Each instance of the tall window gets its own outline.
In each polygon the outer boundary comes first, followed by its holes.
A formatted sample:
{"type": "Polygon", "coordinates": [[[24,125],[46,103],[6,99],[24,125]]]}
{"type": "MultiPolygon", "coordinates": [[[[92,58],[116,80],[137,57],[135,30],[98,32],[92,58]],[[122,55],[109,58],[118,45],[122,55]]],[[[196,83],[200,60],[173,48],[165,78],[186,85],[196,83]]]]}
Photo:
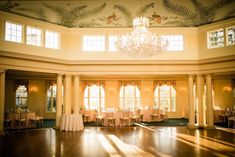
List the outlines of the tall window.
{"type": "Polygon", "coordinates": [[[103,35],[99,35],[101,36],[83,36],[83,51],[104,51],[105,49],[105,36],[103,35]]]}
{"type": "Polygon", "coordinates": [[[22,25],[9,22],[6,22],[5,27],[5,40],[7,41],[11,41],[15,42],[22,43],[22,33],[23,35],[22,31],[23,31],[22,27],[23,29],[22,25]]]}
{"type": "Polygon", "coordinates": [[[215,30],[213,31],[207,32],[208,43],[208,47],[209,49],[213,48],[224,47],[224,30],[222,29],[217,29],[219,30],[215,30]]]}
{"type": "Polygon", "coordinates": [[[168,43],[167,51],[183,51],[184,49],[184,44],[183,35],[163,35],[165,36],[161,36],[161,38],[165,39],[169,42],[168,43]]]}
{"type": "Polygon", "coordinates": [[[157,86],[156,86],[154,94],[155,100],[155,105],[156,107],[164,110],[165,109],[166,109],[171,112],[175,112],[176,110],[176,91],[174,87],[170,85],[159,85],[157,86]]]}
{"type": "Polygon", "coordinates": [[[227,46],[234,45],[235,45],[235,26],[230,26],[232,27],[228,27],[226,28],[227,32],[227,46]]]}
{"type": "Polygon", "coordinates": [[[41,46],[41,38],[42,36],[41,29],[29,26],[27,26],[26,35],[26,43],[29,45],[41,46]]]}
{"type": "Polygon", "coordinates": [[[16,90],[16,106],[21,107],[27,107],[27,98],[28,94],[27,89],[25,85],[19,85],[16,90]]]}
{"type": "Polygon", "coordinates": [[[92,86],[88,86],[85,88],[84,95],[84,103],[86,110],[97,110],[99,112],[105,110],[105,94],[103,86],[98,86],[94,85],[92,86]]]}
{"type": "Polygon", "coordinates": [[[57,32],[49,31],[47,30],[45,34],[46,38],[45,39],[45,47],[47,48],[51,48],[58,49],[59,47],[59,33],[57,32]]]}
{"type": "Polygon", "coordinates": [[[140,91],[137,86],[127,85],[129,86],[122,86],[120,90],[120,108],[124,110],[129,110],[134,111],[135,109],[140,107],[140,91]]]}
{"type": "Polygon", "coordinates": [[[56,112],[56,84],[52,84],[54,85],[50,85],[47,91],[47,112],[56,112]]]}

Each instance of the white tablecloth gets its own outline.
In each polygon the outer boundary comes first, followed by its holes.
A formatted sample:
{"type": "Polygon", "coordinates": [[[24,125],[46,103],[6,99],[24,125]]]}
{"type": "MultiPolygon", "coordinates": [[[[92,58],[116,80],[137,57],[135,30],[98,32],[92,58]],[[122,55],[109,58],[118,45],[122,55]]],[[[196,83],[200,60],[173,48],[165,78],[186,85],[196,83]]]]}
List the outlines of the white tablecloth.
{"type": "Polygon", "coordinates": [[[65,114],[61,116],[60,130],[63,131],[61,130],[70,131],[79,131],[84,129],[83,121],[82,116],[81,114],[65,114]]]}

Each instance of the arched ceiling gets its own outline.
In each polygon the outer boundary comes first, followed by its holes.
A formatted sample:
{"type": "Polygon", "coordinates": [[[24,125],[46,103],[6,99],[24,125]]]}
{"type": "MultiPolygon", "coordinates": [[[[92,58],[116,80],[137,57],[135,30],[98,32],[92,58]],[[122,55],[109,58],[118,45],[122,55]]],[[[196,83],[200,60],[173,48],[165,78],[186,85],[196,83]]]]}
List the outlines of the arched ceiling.
{"type": "Polygon", "coordinates": [[[112,27],[131,27],[133,18],[140,16],[144,16],[149,18],[151,27],[167,27],[171,26],[176,27],[182,27],[199,26],[230,18],[235,17],[235,0],[85,0],[69,1],[65,0],[61,1],[28,1],[0,1],[0,10],[3,11],[28,17],[68,27],[75,28],[81,27],[92,28],[103,27],[101,28],[112,27]]]}

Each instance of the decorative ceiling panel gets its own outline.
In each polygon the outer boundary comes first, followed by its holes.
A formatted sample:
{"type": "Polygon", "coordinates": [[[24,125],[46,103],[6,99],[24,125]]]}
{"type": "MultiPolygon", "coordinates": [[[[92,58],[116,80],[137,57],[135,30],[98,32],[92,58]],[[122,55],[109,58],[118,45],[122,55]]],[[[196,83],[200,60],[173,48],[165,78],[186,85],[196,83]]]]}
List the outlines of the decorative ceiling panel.
{"type": "Polygon", "coordinates": [[[97,27],[131,27],[133,18],[140,16],[144,16],[149,18],[151,27],[164,27],[169,26],[180,27],[199,26],[230,18],[235,17],[235,0],[79,0],[77,1],[0,1],[0,10],[3,11],[28,17],[72,28],[81,27],[79,28],[86,27],[92,28],[97,27]]]}

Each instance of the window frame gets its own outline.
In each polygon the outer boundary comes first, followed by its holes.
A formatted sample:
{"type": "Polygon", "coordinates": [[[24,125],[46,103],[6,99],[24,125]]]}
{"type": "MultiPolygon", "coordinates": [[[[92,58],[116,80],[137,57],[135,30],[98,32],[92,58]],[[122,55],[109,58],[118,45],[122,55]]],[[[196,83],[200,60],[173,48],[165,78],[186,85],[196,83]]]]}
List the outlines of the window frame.
{"type": "Polygon", "coordinates": [[[27,25],[25,29],[26,29],[25,34],[26,42],[25,40],[26,45],[35,46],[42,47],[43,45],[43,36],[44,32],[42,28],[34,26],[28,25],[27,25]],[[37,29],[35,30],[40,30],[40,44],[38,45],[37,46],[37,38],[35,43],[36,43],[36,44],[33,43],[28,43],[28,33],[27,35],[28,31],[27,33],[28,28],[37,29]]]}
{"type": "Polygon", "coordinates": [[[57,85],[56,84],[52,84],[51,86],[50,84],[47,90],[46,106],[46,112],[49,113],[56,113],[56,108],[57,102],[56,103],[57,89],[57,85]],[[50,110],[48,110],[48,101],[50,98],[50,110]],[[50,92],[52,93],[50,93],[50,97],[48,97],[48,91],[50,88],[50,92]],[[55,87],[55,91],[53,90],[53,87],[55,87]],[[55,108],[54,107],[54,101],[55,103],[55,108]],[[54,108],[55,110],[53,111],[54,108]],[[55,94],[53,93],[55,92],[55,94]]]}
{"type": "Polygon", "coordinates": [[[129,85],[127,86],[121,86],[120,89],[119,97],[120,101],[121,102],[119,107],[123,110],[128,110],[132,111],[136,109],[141,107],[141,96],[140,91],[141,93],[140,89],[138,87],[138,86],[129,85]],[[125,88],[127,87],[130,86],[134,88],[134,97],[126,97],[125,94],[126,93],[125,90],[126,92],[125,88]],[[125,97],[126,99],[129,98],[133,98],[134,100],[134,106],[130,106],[126,107],[125,104],[125,97]],[[138,92],[139,92],[139,98],[137,95],[137,90],[139,90],[138,92]],[[121,95],[121,91],[122,93],[122,98],[121,95]],[[137,102],[138,100],[139,102],[138,104],[137,102]],[[139,104],[139,107],[138,105],[139,104]]]}
{"type": "Polygon", "coordinates": [[[9,21],[5,21],[4,30],[4,40],[8,42],[20,43],[24,43],[24,25],[20,23],[9,21]],[[6,37],[7,29],[6,31],[7,27],[7,25],[6,27],[7,23],[16,25],[17,27],[17,25],[21,26],[21,39],[20,37],[21,41],[20,42],[12,40],[7,40],[6,37]]]}
{"type": "Polygon", "coordinates": [[[209,49],[220,48],[225,47],[225,35],[224,28],[220,28],[215,30],[209,31],[207,33],[207,49],[209,49]],[[220,41],[221,42],[215,41],[212,42],[215,44],[216,42],[218,46],[212,46],[211,44],[211,40],[209,39],[213,38],[213,41],[214,39],[215,38],[220,38],[224,39],[220,41]],[[216,33],[221,32],[223,32],[223,36],[216,36],[210,37],[210,33],[211,34],[218,32],[216,33]],[[220,42],[224,44],[221,46],[219,44],[220,42]]]}
{"type": "MultiPolygon", "coordinates": [[[[235,38],[234,37],[233,44],[229,44],[229,36],[228,36],[229,34],[228,34],[228,31],[230,29],[233,28],[234,31],[234,34],[235,34],[235,25],[232,26],[226,27],[226,46],[234,46],[235,45],[235,38]]],[[[235,35],[234,36],[235,36],[235,35]]]]}
{"type": "Polygon", "coordinates": [[[169,99],[169,103],[170,102],[167,107],[168,108],[167,111],[170,112],[177,112],[177,103],[176,105],[177,101],[176,103],[177,96],[176,87],[175,87],[171,85],[160,85],[160,86],[156,86],[154,90],[154,100],[155,104],[154,105],[155,107],[160,109],[165,110],[164,107],[165,109],[166,105],[162,105],[161,102],[161,96],[160,92],[161,90],[161,86],[164,86],[170,87],[169,93],[170,97],[163,97],[169,99]],[[175,107],[174,105],[175,110],[172,110],[173,107],[172,106],[173,98],[175,102],[175,107]],[[176,90],[174,91],[175,93],[175,97],[172,96],[172,89],[176,90]],[[158,94],[156,97],[155,91],[156,93],[156,89],[158,89],[158,94]],[[156,104],[156,100],[157,98],[157,102],[156,104]]]}
{"type": "Polygon", "coordinates": [[[105,91],[104,87],[101,85],[99,86],[93,85],[91,86],[86,86],[84,89],[84,94],[83,98],[85,109],[89,111],[89,110],[97,110],[97,112],[101,112],[101,111],[105,110],[105,91]],[[97,97],[90,97],[91,92],[89,91],[91,91],[90,88],[93,88],[91,87],[95,86],[99,88],[99,96],[97,97]],[[97,105],[95,109],[93,108],[91,109],[91,103],[90,105],[91,98],[98,98],[99,104],[98,102],[99,106],[98,107],[97,105]],[[88,106],[86,106],[85,99],[87,99],[88,106]],[[87,96],[86,98],[85,94],[87,88],[87,96]],[[103,98],[102,96],[102,89],[104,93],[104,94],[103,98]],[[104,105],[103,103],[104,107],[103,105],[102,107],[102,98],[104,102],[103,101],[104,105]],[[103,107],[103,109],[101,108],[103,107]]]}
{"type": "MultiPolygon", "coordinates": [[[[101,34],[103,35],[83,35],[82,38],[82,51],[85,52],[102,52],[106,51],[106,40],[107,40],[105,35],[101,34]],[[83,39],[87,37],[91,37],[90,38],[92,37],[97,38],[97,37],[101,37],[105,40],[102,40],[103,43],[101,44],[103,44],[101,48],[102,49],[94,49],[94,48],[92,49],[90,48],[94,46],[88,45],[90,46],[85,46],[85,39],[83,39]],[[90,47],[89,48],[91,49],[84,49],[86,48],[90,47]]],[[[96,44],[95,46],[97,46],[96,44]]]]}
{"type": "Polygon", "coordinates": [[[164,39],[169,41],[167,42],[169,43],[167,48],[166,51],[167,52],[180,52],[184,51],[185,47],[184,49],[185,41],[185,39],[183,34],[163,34],[165,35],[161,35],[160,38],[160,39],[164,39]],[[170,46],[174,47],[178,47],[178,49],[173,49],[169,49],[170,46]],[[182,37],[182,40],[178,40],[176,40],[176,37],[182,37]],[[171,46],[170,44],[171,42],[176,43],[176,41],[177,41],[178,45],[173,44],[171,46]],[[174,40],[170,40],[169,38],[173,38],[172,39],[174,38],[174,40]],[[182,45],[179,45],[181,43],[181,41],[182,41],[182,45]],[[182,46],[182,49],[179,49],[181,46],[182,46]]]}
{"type": "MultiPolygon", "coordinates": [[[[44,32],[45,32],[45,39],[44,37],[45,41],[44,43],[46,44],[44,44],[45,46],[45,48],[58,49],[60,49],[60,32],[55,31],[46,29],[44,32]],[[57,33],[58,37],[57,40],[58,44],[57,47],[51,47],[47,46],[47,32],[50,33],[57,33]]],[[[54,42],[54,41],[53,40],[53,42],[54,42]]]]}
{"type": "Polygon", "coordinates": [[[28,90],[26,85],[18,85],[15,91],[15,99],[16,103],[15,101],[15,106],[20,107],[27,107],[28,105],[28,90]],[[17,96],[17,91],[19,88],[19,87],[23,86],[24,86],[26,90],[26,96],[22,97],[24,96],[17,96]],[[26,105],[22,105],[22,102],[21,105],[17,105],[17,98],[18,100],[19,98],[18,102],[19,101],[22,99],[26,99],[25,103],[26,101],[26,105]]]}

